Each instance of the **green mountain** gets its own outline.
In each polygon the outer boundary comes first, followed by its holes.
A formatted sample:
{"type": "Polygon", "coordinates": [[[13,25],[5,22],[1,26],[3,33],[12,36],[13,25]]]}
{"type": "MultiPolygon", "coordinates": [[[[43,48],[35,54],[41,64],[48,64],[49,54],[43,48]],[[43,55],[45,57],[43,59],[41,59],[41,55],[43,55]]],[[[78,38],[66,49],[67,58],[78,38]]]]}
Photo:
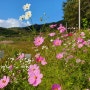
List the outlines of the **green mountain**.
{"type": "Polygon", "coordinates": [[[49,25],[54,24],[58,24],[59,25],[61,23],[65,24],[64,23],[62,19],[61,21],[49,23],[43,24],[38,25],[38,24],[33,25],[26,27],[20,27],[8,28],[4,28],[0,27],[0,36],[9,37],[14,37],[23,35],[27,35],[28,34],[34,29],[38,32],[40,32],[40,31],[42,28],[44,32],[45,31],[44,28],[45,27],[49,27],[49,25]]]}

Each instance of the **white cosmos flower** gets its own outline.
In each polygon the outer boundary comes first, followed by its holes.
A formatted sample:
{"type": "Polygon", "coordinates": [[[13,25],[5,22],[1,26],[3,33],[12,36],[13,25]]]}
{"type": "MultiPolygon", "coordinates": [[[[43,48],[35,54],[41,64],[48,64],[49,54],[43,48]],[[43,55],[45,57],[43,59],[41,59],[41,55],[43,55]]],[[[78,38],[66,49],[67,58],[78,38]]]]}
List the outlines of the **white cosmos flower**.
{"type": "Polygon", "coordinates": [[[25,15],[23,15],[19,17],[20,22],[21,21],[25,19],[25,15]]]}
{"type": "Polygon", "coordinates": [[[29,10],[29,9],[31,5],[32,4],[25,3],[27,4],[23,6],[24,11],[29,10]]]}
{"type": "Polygon", "coordinates": [[[27,11],[25,14],[25,20],[28,20],[32,15],[31,11],[27,11]]]}
{"type": "Polygon", "coordinates": [[[53,42],[53,39],[51,39],[50,42],[53,42]]]}

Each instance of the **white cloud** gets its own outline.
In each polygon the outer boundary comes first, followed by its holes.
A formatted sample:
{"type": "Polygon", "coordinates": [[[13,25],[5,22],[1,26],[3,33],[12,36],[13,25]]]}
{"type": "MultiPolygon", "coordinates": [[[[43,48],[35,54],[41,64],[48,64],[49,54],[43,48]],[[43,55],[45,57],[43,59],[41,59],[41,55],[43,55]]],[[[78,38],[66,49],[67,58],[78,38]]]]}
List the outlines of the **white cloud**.
{"type": "Polygon", "coordinates": [[[8,18],[10,19],[4,20],[0,19],[0,27],[8,28],[13,27],[24,27],[30,25],[29,21],[28,24],[26,21],[26,23],[13,18],[8,18]]]}

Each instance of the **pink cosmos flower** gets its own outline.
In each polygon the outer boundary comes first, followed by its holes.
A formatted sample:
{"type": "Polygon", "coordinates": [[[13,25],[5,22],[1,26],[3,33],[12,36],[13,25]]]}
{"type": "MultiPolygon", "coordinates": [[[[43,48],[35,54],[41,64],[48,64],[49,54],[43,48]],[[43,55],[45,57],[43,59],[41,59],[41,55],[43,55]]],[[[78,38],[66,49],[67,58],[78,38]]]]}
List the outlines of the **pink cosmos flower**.
{"type": "Polygon", "coordinates": [[[83,37],[85,36],[85,33],[83,32],[82,31],[80,35],[83,37]]]}
{"type": "Polygon", "coordinates": [[[48,63],[44,60],[42,60],[41,63],[42,65],[46,65],[48,63]]]}
{"type": "Polygon", "coordinates": [[[39,46],[44,42],[44,38],[39,36],[35,38],[34,41],[35,46],[39,46]]]}
{"type": "Polygon", "coordinates": [[[44,57],[43,57],[39,55],[35,55],[36,60],[37,62],[41,62],[42,65],[46,65],[47,63],[44,57]]]}
{"type": "Polygon", "coordinates": [[[38,71],[34,71],[36,72],[32,73],[28,79],[29,84],[33,85],[34,86],[38,86],[41,82],[41,80],[43,76],[43,74],[42,74],[38,71]]]}
{"type": "Polygon", "coordinates": [[[25,54],[23,53],[19,55],[16,60],[23,59],[25,56],[25,54]]]}
{"type": "Polygon", "coordinates": [[[79,45],[78,43],[78,48],[82,48],[83,46],[83,44],[81,42],[79,45]]]}
{"type": "Polygon", "coordinates": [[[85,41],[82,42],[83,45],[87,45],[87,42],[85,41]]]}
{"type": "Polygon", "coordinates": [[[61,23],[57,29],[61,32],[59,33],[63,33],[67,30],[66,29],[61,23]]]}
{"type": "Polygon", "coordinates": [[[53,41],[54,46],[60,46],[62,43],[62,41],[58,39],[57,39],[53,41]]]}
{"type": "Polygon", "coordinates": [[[10,81],[9,77],[7,76],[8,77],[4,76],[2,77],[4,78],[0,79],[0,87],[1,89],[7,86],[10,81]]]}
{"type": "Polygon", "coordinates": [[[85,40],[84,39],[80,37],[77,39],[77,43],[81,43],[85,40]]]}
{"type": "Polygon", "coordinates": [[[32,65],[30,65],[28,71],[32,72],[39,69],[39,66],[36,64],[32,65]]]}
{"type": "Polygon", "coordinates": [[[58,25],[57,24],[54,24],[50,25],[50,28],[54,28],[58,25]]]}
{"type": "Polygon", "coordinates": [[[76,59],[76,63],[80,63],[82,61],[80,59],[76,59]]]}
{"type": "Polygon", "coordinates": [[[58,84],[53,84],[52,86],[52,90],[61,90],[61,86],[58,84]]]}
{"type": "Polygon", "coordinates": [[[84,45],[88,45],[87,44],[86,40],[85,42],[83,38],[79,37],[77,40],[77,44],[78,48],[80,48],[84,46],[84,45]]]}
{"type": "Polygon", "coordinates": [[[13,65],[10,65],[9,68],[9,70],[12,70],[13,69],[13,65]]]}
{"type": "Polygon", "coordinates": [[[63,58],[63,53],[60,53],[56,55],[56,58],[59,59],[63,58]]]}
{"type": "Polygon", "coordinates": [[[43,56],[38,56],[36,59],[37,62],[40,62],[46,58],[41,57],[43,56]]]}
{"type": "Polygon", "coordinates": [[[61,29],[60,32],[61,33],[65,32],[65,29],[61,29]]]}
{"type": "Polygon", "coordinates": [[[28,74],[29,76],[36,71],[40,72],[39,67],[37,64],[33,64],[35,65],[30,65],[28,70],[28,74]]]}
{"type": "Polygon", "coordinates": [[[50,37],[55,36],[55,33],[54,32],[52,33],[50,33],[49,36],[52,36],[50,37]]]}

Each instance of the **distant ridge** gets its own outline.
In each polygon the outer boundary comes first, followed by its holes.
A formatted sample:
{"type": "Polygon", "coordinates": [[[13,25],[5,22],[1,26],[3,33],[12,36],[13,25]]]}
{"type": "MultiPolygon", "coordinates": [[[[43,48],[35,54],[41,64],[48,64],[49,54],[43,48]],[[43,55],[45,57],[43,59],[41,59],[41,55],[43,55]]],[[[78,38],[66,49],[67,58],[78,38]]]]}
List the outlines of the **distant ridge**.
{"type": "Polygon", "coordinates": [[[32,31],[29,29],[33,29],[33,26],[35,30],[36,28],[36,31],[40,31],[40,30],[43,26],[48,27],[50,26],[48,25],[54,24],[58,24],[59,26],[60,23],[64,24],[64,21],[62,19],[61,21],[49,23],[43,24],[35,24],[30,26],[24,27],[18,27],[6,28],[0,27],[0,36],[2,36],[9,37],[14,36],[27,35],[29,31],[30,32],[32,31]]]}

